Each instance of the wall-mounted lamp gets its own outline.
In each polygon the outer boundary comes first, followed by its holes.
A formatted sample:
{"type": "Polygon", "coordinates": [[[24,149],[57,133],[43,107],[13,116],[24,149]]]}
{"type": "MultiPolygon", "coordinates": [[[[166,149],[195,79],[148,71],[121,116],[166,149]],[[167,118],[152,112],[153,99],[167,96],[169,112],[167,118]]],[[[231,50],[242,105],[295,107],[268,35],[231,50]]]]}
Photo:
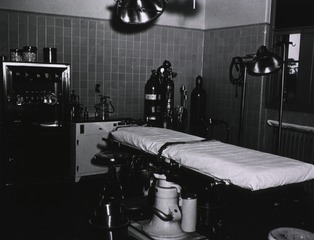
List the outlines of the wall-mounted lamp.
{"type": "Polygon", "coordinates": [[[278,56],[272,53],[267,50],[266,46],[261,46],[257,51],[256,55],[253,58],[253,60],[248,62],[247,64],[248,68],[248,72],[252,75],[266,75],[274,72],[280,68],[282,64],[282,59],[278,56]]]}
{"type": "Polygon", "coordinates": [[[245,57],[233,57],[230,68],[230,74],[232,82],[235,84],[242,86],[241,110],[240,114],[239,127],[238,144],[242,145],[243,126],[244,112],[245,100],[246,90],[247,74],[259,76],[270,74],[281,68],[282,64],[282,59],[278,56],[268,51],[265,46],[261,46],[257,51],[257,53],[244,56],[245,57]],[[236,78],[233,77],[233,73],[234,71],[238,72],[238,77],[236,78]]]}

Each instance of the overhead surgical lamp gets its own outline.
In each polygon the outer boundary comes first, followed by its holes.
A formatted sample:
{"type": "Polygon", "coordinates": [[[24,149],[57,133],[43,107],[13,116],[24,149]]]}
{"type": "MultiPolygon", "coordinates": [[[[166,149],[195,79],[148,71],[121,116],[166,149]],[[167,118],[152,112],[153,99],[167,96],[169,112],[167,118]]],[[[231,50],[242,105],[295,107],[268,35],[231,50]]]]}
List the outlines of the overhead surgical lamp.
{"type": "MultiPolygon", "coordinates": [[[[171,0],[115,0],[117,3],[117,15],[124,23],[129,24],[144,24],[149,23],[158,18],[164,11],[166,4],[171,0]]],[[[193,0],[193,8],[194,10],[196,5],[195,1],[197,0],[193,0]]]]}
{"type": "Polygon", "coordinates": [[[241,110],[240,114],[239,127],[238,144],[241,145],[242,143],[243,127],[244,111],[246,91],[247,74],[259,76],[270,74],[281,68],[282,64],[282,59],[278,56],[274,54],[269,52],[265,46],[261,46],[257,51],[257,53],[244,56],[245,57],[237,57],[233,58],[230,68],[230,76],[232,76],[232,72],[234,67],[238,73],[239,71],[239,76],[237,80],[232,82],[242,86],[241,110]]]}
{"type": "Polygon", "coordinates": [[[118,16],[124,23],[131,24],[143,24],[148,23],[154,20],[160,16],[163,12],[164,11],[167,0],[116,0],[117,2],[117,12],[118,16]]]}

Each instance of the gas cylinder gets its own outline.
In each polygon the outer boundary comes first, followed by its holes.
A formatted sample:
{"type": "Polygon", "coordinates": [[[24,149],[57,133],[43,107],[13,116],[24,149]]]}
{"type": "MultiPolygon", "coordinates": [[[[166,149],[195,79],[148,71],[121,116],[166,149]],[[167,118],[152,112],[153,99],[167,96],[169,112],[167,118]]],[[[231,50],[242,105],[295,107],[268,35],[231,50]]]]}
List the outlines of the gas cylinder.
{"type": "Polygon", "coordinates": [[[152,70],[152,73],[145,86],[144,113],[146,121],[149,126],[153,126],[157,127],[161,126],[161,85],[160,85],[156,70],[152,70]]]}
{"type": "Polygon", "coordinates": [[[190,116],[190,133],[199,136],[203,137],[205,133],[205,130],[202,124],[206,117],[206,102],[207,96],[206,91],[202,88],[203,83],[203,79],[201,76],[197,76],[196,81],[196,86],[191,93],[191,97],[190,116]]]}
{"type": "Polygon", "coordinates": [[[166,61],[165,61],[163,65],[159,70],[158,74],[161,82],[161,106],[163,117],[163,127],[165,128],[172,129],[173,121],[174,101],[174,83],[172,79],[172,71],[170,62],[166,61]]]}
{"type": "Polygon", "coordinates": [[[180,89],[181,97],[181,105],[175,107],[173,119],[173,129],[177,131],[186,132],[188,119],[187,118],[188,115],[187,110],[187,104],[188,94],[186,89],[184,85],[182,85],[180,89]]]}

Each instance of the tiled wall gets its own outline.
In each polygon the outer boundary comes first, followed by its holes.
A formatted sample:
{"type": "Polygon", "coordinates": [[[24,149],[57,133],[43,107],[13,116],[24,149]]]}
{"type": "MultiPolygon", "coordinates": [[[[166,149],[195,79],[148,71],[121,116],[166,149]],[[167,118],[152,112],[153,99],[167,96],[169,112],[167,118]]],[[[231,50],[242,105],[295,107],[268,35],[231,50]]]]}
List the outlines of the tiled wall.
{"type": "MultiPolygon", "coordinates": [[[[231,132],[230,141],[236,144],[238,143],[238,131],[241,103],[241,88],[237,88],[230,82],[229,71],[230,65],[233,57],[240,56],[240,57],[255,53],[260,46],[265,44],[269,30],[269,26],[262,24],[260,25],[254,25],[220,29],[208,30],[205,32],[204,53],[204,70],[203,68],[205,82],[208,93],[208,113],[209,117],[221,119],[229,123],[231,132]],[[238,97],[235,96],[237,91],[238,97]]],[[[248,76],[244,116],[243,146],[254,148],[261,148],[263,144],[264,134],[263,130],[266,124],[265,118],[264,97],[264,78],[254,76],[248,76]]]]}
{"type": "Polygon", "coordinates": [[[181,85],[185,85],[190,93],[194,85],[196,76],[202,74],[204,41],[204,31],[171,27],[153,26],[140,32],[119,32],[112,27],[111,22],[106,20],[79,18],[0,10],[0,55],[8,56],[10,48],[21,48],[25,46],[36,46],[38,50],[38,61],[42,62],[42,48],[47,47],[57,47],[57,62],[71,63],[71,89],[80,96],[80,100],[83,105],[88,107],[90,114],[94,115],[94,104],[99,101],[98,94],[95,94],[95,84],[101,84],[101,94],[110,96],[117,112],[111,117],[126,117],[139,118],[143,116],[143,103],[144,87],[152,69],[157,69],[167,58],[172,64],[173,70],[179,74],[174,80],[175,84],[175,102],[179,105],[179,90],[181,85]]]}
{"type": "MultiPolygon", "coordinates": [[[[110,96],[117,112],[110,117],[126,117],[139,118],[143,116],[143,97],[145,84],[150,75],[152,69],[158,68],[166,58],[172,63],[173,69],[179,75],[174,79],[175,85],[175,102],[179,103],[179,89],[181,85],[186,85],[189,95],[195,85],[195,79],[197,75],[203,75],[205,88],[208,96],[207,107],[209,117],[225,120],[229,123],[231,130],[231,143],[237,143],[238,128],[241,100],[241,88],[237,89],[239,97],[235,97],[236,89],[229,80],[229,68],[232,57],[255,53],[259,46],[265,43],[269,26],[264,24],[202,31],[198,30],[160,26],[152,26],[141,31],[131,32],[117,31],[110,21],[104,20],[8,11],[0,10],[0,55],[8,56],[10,48],[20,48],[31,45],[38,47],[38,62],[42,61],[42,48],[47,47],[56,47],[58,62],[71,63],[71,87],[80,97],[81,103],[89,109],[90,115],[94,115],[94,104],[99,101],[99,96],[95,92],[95,84],[101,84],[101,94],[110,96]]],[[[248,76],[248,80],[244,122],[243,145],[252,148],[260,148],[263,144],[265,124],[264,93],[264,81],[259,77],[248,76]]]]}

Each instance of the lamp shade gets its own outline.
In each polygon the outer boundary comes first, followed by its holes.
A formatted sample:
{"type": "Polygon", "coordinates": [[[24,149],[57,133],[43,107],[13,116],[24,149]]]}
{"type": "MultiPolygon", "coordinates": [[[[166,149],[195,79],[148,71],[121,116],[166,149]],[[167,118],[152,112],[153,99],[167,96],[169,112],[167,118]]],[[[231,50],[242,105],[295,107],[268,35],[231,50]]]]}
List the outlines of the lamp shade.
{"type": "Polygon", "coordinates": [[[124,23],[131,24],[143,24],[148,23],[159,17],[163,12],[164,10],[165,4],[164,0],[120,0],[119,2],[118,0],[117,11],[118,16],[124,23]]]}
{"type": "Polygon", "coordinates": [[[247,64],[248,72],[253,75],[266,75],[271,73],[279,69],[282,65],[282,59],[278,56],[277,55],[272,53],[267,50],[266,46],[261,46],[257,51],[256,55],[252,61],[247,64]]]}

